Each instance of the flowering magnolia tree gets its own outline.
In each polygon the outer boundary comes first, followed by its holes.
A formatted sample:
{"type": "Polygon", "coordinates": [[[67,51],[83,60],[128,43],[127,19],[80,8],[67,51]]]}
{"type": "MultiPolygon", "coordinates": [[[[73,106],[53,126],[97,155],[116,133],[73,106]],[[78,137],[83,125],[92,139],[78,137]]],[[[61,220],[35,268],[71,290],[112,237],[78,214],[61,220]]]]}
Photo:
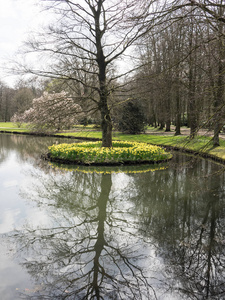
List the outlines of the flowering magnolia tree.
{"type": "Polygon", "coordinates": [[[59,93],[50,94],[46,92],[39,98],[33,99],[32,106],[31,108],[27,110],[22,114],[16,114],[12,117],[11,121],[19,124],[23,123],[28,123],[31,129],[36,132],[51,132],[69,128],[73,125],[77,123],[78,119],[82,116],[82,110],[80,106],[74,102],[72,98],[68,96],[66,92],[63,91],[59,93]]]}
{"type": "Polygon", "coordinates": [[[23,114],[15,113],[11,118],[11,122],[16,123],[17,127],[18,127],[20,128],[22,124],[23,122],[24,124],[24,119],[23,114]]]}

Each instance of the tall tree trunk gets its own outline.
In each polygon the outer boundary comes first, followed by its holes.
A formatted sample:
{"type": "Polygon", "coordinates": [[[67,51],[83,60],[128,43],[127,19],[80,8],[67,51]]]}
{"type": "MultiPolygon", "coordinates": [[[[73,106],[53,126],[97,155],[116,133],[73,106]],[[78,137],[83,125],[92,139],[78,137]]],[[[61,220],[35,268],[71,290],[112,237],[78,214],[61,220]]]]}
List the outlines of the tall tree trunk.
{"type": "Polygon", "coordinates": [[[214,127],[213,146],[215,146],[215,147],[220,145],[219,140],[219,134],[222,126],[221,121],[221,113],[222,108],[221,107],[223,99],[224,89],[223,70],[222,63],[220,60],[219,65],[219,73],[218,77],[217,86],[216,98],[214,101],[214,108],[215,112],[214,119],[214,127]]]}
{"type": "Polygon", "coordinates": [[[94,13],[95,21],[96,42],[97,54],[97,60],[99,72],[98,71],[99,87],[99,94],[100,98],[99,103],[99,108],[101,115],[102,137],[102,147],[112,147],[112,124],[109,107],[108,106],[108,94],[106,78],[106,67],[107,65],[105,57],[103,51],[102,40],[103,33],[100,27],[100,20],[102,1],[98,1],[98,9],[96,9],[92,8],[94,13]]]}
{"type": "MultiPolygon", "coordinates": [[[[193,47],[196,45],[193,45],[194,33],[194,22],[192,16],[191,17],[191,25],[189,39],[189,50],[191,54],[190,53],[189,60],[189,74],[188,78],[189,82],[188,90],[189,90],[188,94],[189,112],[189,116],[190,134],[190,138],[192,139],[196,136],[198,127],[198,116],[196,96],[196,68],[197,60],[196,56],[197,52],[191,53],[192,50],[193,52],[193,47]]],[[[194,38],[197,39],[197,37],[194,38]]]]}
{"type": "MultiPolygon", "coordinates": [[[[214,102],[214,108],[215,112],[214,119],[214,129],[213,144],[214,146],[218,146],[220,145],[219,140],[219,133],[221,129],[222,126],[221,121],[222,109],[224,90],[224,83],[225,85],[224,78],[224,73],[225,69],[224,62],[223,60],[225,55],[224,46],[223,24],[221,21],[218,25],[218,51],[219,55],[218,66],[218,75],[217,80],[215,97],[214,102]]],[[[220,11],[220,16],[222,16],[224,12],[224,10],[221,6],[220,11]]]]}
{"type": "Polygon", "coordinates": [[[101,121],[102,131],[102,147],[112,147],[112,124],[110,112],[108,106],[106,102],[104,102],[103,104],[102,102],[101,113],[101,117],[102,123],[101,121]]]}
{"type": "Polygon", "coordinates": [[[105,58],[102,51],[102,53],[98,61],[99,69],[99,73],[100,95],[99,108],[101,115],[102,138],[102,147],[112,147],[112,122],[110,112],[110,110],[108,106],[108,91],[106,85],[106,67],[105,58]]]}

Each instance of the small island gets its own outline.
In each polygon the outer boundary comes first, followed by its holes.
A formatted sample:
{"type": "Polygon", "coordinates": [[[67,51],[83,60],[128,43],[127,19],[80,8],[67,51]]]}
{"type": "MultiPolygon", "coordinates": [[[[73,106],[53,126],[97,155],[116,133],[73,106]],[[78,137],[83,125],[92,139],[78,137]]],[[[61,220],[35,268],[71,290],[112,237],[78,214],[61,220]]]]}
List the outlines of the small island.
{"type": "Polygon", "coordinates": [[[114,141],[112,147],[102,147],[102,143],[99,141],[97,142],[87,142],[67,144],[61,144],[53,145],[49,147],[49,152],[47,158],[51,161],[70,164],[97,165],[139,164],[142,163],[156,163],[163,162],[167,161],[172,158],[172,154],[168,152],[163,148],[158,146],[152,145],[146,143],[114,141]]]}

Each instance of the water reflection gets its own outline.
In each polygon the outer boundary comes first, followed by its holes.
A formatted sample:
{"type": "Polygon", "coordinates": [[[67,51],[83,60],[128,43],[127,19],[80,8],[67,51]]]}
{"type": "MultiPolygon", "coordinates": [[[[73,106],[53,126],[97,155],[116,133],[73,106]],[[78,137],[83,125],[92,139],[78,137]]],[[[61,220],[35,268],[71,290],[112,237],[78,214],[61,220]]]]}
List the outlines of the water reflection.
{"type": "Polygon", "coordinates": [[[0,134],[0,165],[8,159],[10,155],[16,155],[16,163],[30,163],[34,165],[43,169],[48,169],[48,165],[40,158],[42,154],[47,152],[49,146],[55,143],[73,143],[79,141],[72,139],[68,139],[49,137],[40,137],[29,135],[23,135],[17,134],[19,135],[9,134],[0,134]]]}
{"type": "MultiPolygon", "coordinates": [[[[16,298],[33,299],[144,299],[175,300],[186,299],[225,299],[225,246],[224,173],[217,173],[220,167],[206,160],[193,160],[189,157],[181,155],[175,156],[168,169],[145,173],[133,174],[120,173],[116,174],[88,173],[64,169],[53,169],[46,164],[37,164],[29,145],[25,146],[26,151],[17,148],[12,139],[8,147],[27,163],[27,156],[20,153],[30,153],[33,166],[24,175],[30,181],[20,189],[20,197],[24,199],[28,205],[35,204],[39,211],[39,220],[25,218],[23,228],[6,235],[9,240],[11,249],[15,249],[15,258],[35,281],[35,286],[26,293],[22,293],[16,298]]],[[[37,150],[39,154],[43,146],[40,141],[41,149],[37,150]]]]}
{"type": "Polygon", "coordinates": [[[217,166],[212,164],[208,161],[202,160],[196,168],[196,162],[188,165],[184,168],[175,168],[167,170],[163,176],[157,172],[148,177],[143,176],[140,174],[133,177],[137,191],[135,196],[131,199],[139,211],[144,217],[144,222],[140,222],[141,228],[141,232],[149,236],[154,237],[159,246],[159,255],[164,258],[166,263],[168,272],[174,271],[173,275],[175,280],[179,280],[183,285],[179,288],[181,295],[187,295],[188,299],[225,299],[225,272],[224,268],[225,264],[225,230],[224,223],[225,219],[224,202],[224,172],[218,176],[218,170],[217,166]]]}
{"type": "Polygon", "coordinates": [[[34,228],[28,226],[22,231],[18,231],[13,237],[13,241],[16,241],[21,263],[36,280],[38,284],[32,296],[38,299],[74,299],[156,299],[154,290],[148,280],[149,272],[144,266],[148,258],[148,254],[142,249],[144,243],[138,234],[137,220],[129,213],[130,205],[125,203],[121,208],[122,197],[115,198],[118,192],[118,186],[112,185],[112,175],[86,174],[76,172],[68,174],[49,176],[48,180],[41,180],[37,183],[36,188],[35,201],[38,201],[38,205],[46,208],[51,218],[51,224],[34,228]]]}

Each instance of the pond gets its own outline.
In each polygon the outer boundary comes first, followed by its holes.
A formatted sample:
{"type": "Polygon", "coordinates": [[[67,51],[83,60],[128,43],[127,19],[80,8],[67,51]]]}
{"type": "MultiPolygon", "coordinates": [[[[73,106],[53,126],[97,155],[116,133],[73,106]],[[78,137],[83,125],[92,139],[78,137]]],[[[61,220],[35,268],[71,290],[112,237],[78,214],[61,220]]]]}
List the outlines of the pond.
{"type": "Polygon", "coordinates": [[[207,160],[175,153],[172,161],[163,165],[156,165],[109,168],[59,166],[40,160],[40,153],[45,152],[48,146],[55,142],[63,142],[56,139],[14,135],[0,135],[0,207],[0,253],[0,300],[29,299],[157,299],[161,300],[198,299],[225,299],[225,207],[224,170],[222,166],[207,160]]]}

